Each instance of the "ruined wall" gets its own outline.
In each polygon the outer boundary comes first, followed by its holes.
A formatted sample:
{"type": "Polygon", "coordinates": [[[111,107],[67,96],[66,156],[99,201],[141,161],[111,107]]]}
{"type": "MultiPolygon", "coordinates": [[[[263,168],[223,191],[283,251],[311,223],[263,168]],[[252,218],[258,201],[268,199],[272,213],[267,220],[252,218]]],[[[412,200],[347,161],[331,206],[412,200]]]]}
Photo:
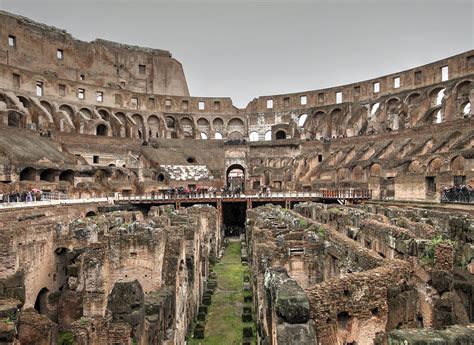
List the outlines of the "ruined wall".
{"type": "MultiPolygon", "coordinates": [[[[456,242],[445,235],[451,231],[442,228],[448,221],[445,215],[431,211],[391,208],[377,206],[343,207],[311,203],[303,203],[296,206],[297,213],[274,206],[260,207],[248,212],[247,237],[255,301],[259,321],[258,326],[260,338],[277,345],[279,334],[285,335],[293,329],[306,329],[310,325],[315,339],[322,344],[343,344],[348,343],[371,344],[395,329],[434,328],[438,329],[455,324],[468,325],[472,320],[472,289],[474,282],[466,264],[465,249],[470,246],[470,241],[460,240],[469,229],[459,224],[470,223],[463,214],[451,214],[451,222],[457,230],[456,242]],[[300,320],[289,322],[292,308],[301,310],[303,315],[309,315],[300,320]],[[297,299],[297,289],[304,289],[304,295],[297,299]],[[422,218],[429,213],[431,217],[422,218]]],[[[463,328],[459,333],[464,336],[468,330],[463,328]]],[[[300,334],[310,334],[305,330],[300,334]]]]}
{"type": "Polygon", "coordinates": [[[176,211],[168,207],[152,208],[147,215],[137,211],[115,211],[88,218],[77,218],[86,207],[71,209],[60,216],[46,209],[43,217],[34,216],[33,211],[28,220],[18,222],[13,214],[5,215],[5,231],[1,274],[2,294],[0,304],[5,313],[12,313],[7,319],[18,327],[19,333],[12,331],[1,335],[11,341],[18,339],[22,342],[34,336],[47,342],[51,339],[70,334],[78,344],[120,343],[157,344],[183,343],[205,290],[209,274],[209,261],[216,256],[221,242],[221,233],[215,209],[204,205],[176,211]],[[49,332],[44,334],[30,321],[21,322],[30,318],[37,319],[49,332]]]}

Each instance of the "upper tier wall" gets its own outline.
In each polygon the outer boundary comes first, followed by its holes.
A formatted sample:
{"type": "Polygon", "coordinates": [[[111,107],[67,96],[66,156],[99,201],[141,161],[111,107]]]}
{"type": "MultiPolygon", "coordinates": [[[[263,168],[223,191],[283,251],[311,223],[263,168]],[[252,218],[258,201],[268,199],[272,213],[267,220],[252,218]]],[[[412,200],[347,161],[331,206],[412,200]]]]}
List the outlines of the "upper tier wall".
{"type": "Polygon", "coordinates": [[[27,18],[0,11],[0,36],[1,42],[0,63],[31,71],[40,75],[52,75],[56,78],[71,81],[79,81],[90,86],[99,87],[107,87],[141,93],[162,94],[188,96],[189,93],[183,69],[180,63],[172,57],[170,52],[162,50],[132,46],[101,40],[86,42],[78,40],[65,31],[49,26],[35,22],[27,18]]]}

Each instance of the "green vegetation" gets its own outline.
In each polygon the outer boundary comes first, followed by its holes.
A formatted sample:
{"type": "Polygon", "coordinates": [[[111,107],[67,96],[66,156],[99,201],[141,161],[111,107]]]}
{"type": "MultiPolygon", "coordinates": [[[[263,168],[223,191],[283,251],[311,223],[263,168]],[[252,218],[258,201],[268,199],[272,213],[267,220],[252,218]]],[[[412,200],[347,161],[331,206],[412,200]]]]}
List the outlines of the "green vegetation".
{"type": "Polygon", "coordinates": [[[10,316],[8,316],[4,318],[3,317],[2,321],[7,324],[13,324],[15,322],[15,318],[10,316]]]}
{"type": "Polygon", "coordinates": [[[443,239],[442,235],[438,235],[427,243],[424,254],[423,255],[420,259],[421,263],[426,266],[430,266],[434,264],[435,262],[435,248],[441,244],[447,244],[452,246],[455,247],[455,242],[448,239],[443,239]]]}
{"type": "Polygon", "coordinates": [[[217,273],[217,287],[214,294],[205,325],[205,339],[189,339],[188,344],[193,345],[219,345],[226,344],[230,345],[242,343],[242,332],[243,326],[248,324],[242,322],[243,290],[243,276],[247,271],[247,267],[242,265],[240,261],[240,242],[231,241],[226,248],[223,257],[219,262],[215,264],[213,271],[217,273]]]}
{"type": "Polygon", "coordinates": [[[307,226],[308,224],[307,220],[303,218],[299,218],[299,226],[302,227],[307,226]]]}
{"type": "Polygon", "coordinates": [[[59,332],[58,341],[58,345],[71,345],[75,344],[75,339],[74,334],[70,331],[61,331],[59,332]]]}
{"type": "Polygon", "coordinates": [[[319,227],[318,230],[318,235],[321,237],[325,237],[327,233],[326,234],[326,230],[322,227],[319,227]]]}

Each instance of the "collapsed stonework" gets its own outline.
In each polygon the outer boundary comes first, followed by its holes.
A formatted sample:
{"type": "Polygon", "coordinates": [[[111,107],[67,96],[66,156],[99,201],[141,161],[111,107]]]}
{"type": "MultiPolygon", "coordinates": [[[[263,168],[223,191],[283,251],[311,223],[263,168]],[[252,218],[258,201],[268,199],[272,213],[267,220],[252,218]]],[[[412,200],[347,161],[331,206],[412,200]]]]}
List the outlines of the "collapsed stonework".
{"type": "Polygon", "coordinates": [[[3,319],[0,339],[5,343],[27,343],[32,340],[37,344],[51,344],[70,336],[76,344],[118,343],[123,344],[182,344],[195,317],[209,278],[209,263],[217,256],[221,240],[220,223],[217,218],[215,208],[208,206],[196,206],[176,211],[168,206],[151,208],[146,216],[140,211],[116,211],[70,221],[71,217],[47,217],[42,224],[37,221],[33,227],[13,221],[4,224],[3,237],[2,268],[9,268],[1,272],[1,314],[3,319]],[[22,236],[23,230],[28,231],[33,236],[22,236]]]}
{"type": "Polygon", "coordinates": [[[447,213],[414,208],[403,208],[368,205],[351,207],[308,203],[295,205],[295,212],[269,205],[248,211],[247,238],[249,246],[249,261],[252,271],[259,335],[264,344],[306,343],[311,344],[430,344],[430,339],[441,338],[444,344],[464,343],[462,339],[473,340],[472,315],[474,279],[469,271],[473,263],[472,230],[474,220],[468,215],[447,213]],[[447,331],[426,331],[425,329],[443,329],[449,326],[469,324],[447,331]],[[289,338],[305,340],[291,342],[289,338]]]}

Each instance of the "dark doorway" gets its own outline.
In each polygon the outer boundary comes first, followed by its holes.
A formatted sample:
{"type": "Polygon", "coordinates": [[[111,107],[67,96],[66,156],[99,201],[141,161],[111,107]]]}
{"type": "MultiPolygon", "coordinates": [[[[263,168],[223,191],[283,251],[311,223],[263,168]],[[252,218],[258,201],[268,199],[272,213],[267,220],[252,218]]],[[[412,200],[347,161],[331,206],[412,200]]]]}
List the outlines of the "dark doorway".
{"type": "Polygon", "coordinates": [[[108,135],[108,131],[107,127],[103,124],[99,124],[97,127],[96,131],[96,135],[99,136],[106,136],[108,135]]]}
{"type": "Polygon", "coordinates": [[[35,309],[41,314],[46,314],[48,310],[47,301],[48,294],[49,290],[46,288],[42,288],[38,294],[37,298],[35,302],[34,309],[35,309]]]}
{"type": "Polygon", "coordinates": [[[238,236],[245,231],[244,229],[246,217],[246,212],[247,206],[246,202],[227,202],[222,204],[223,220],[223,224],[224,235],[227,237],[238,236]]]}
{"type": "Polygon", "coordinates": [[[244,167],[238,164],[232,164],[227,170],[226,174],[227,182],[227,186],[230,190],[234,191],[238,188],[240,192],[245,190],[245,171],[244,167]]]}
{"type": "Polygon", "coordinates": [[[275,136],[277,141],[278,140],[286,139],[286,133],[284,131],[280,130],[281,131],[277,131],[275,136]]]}

